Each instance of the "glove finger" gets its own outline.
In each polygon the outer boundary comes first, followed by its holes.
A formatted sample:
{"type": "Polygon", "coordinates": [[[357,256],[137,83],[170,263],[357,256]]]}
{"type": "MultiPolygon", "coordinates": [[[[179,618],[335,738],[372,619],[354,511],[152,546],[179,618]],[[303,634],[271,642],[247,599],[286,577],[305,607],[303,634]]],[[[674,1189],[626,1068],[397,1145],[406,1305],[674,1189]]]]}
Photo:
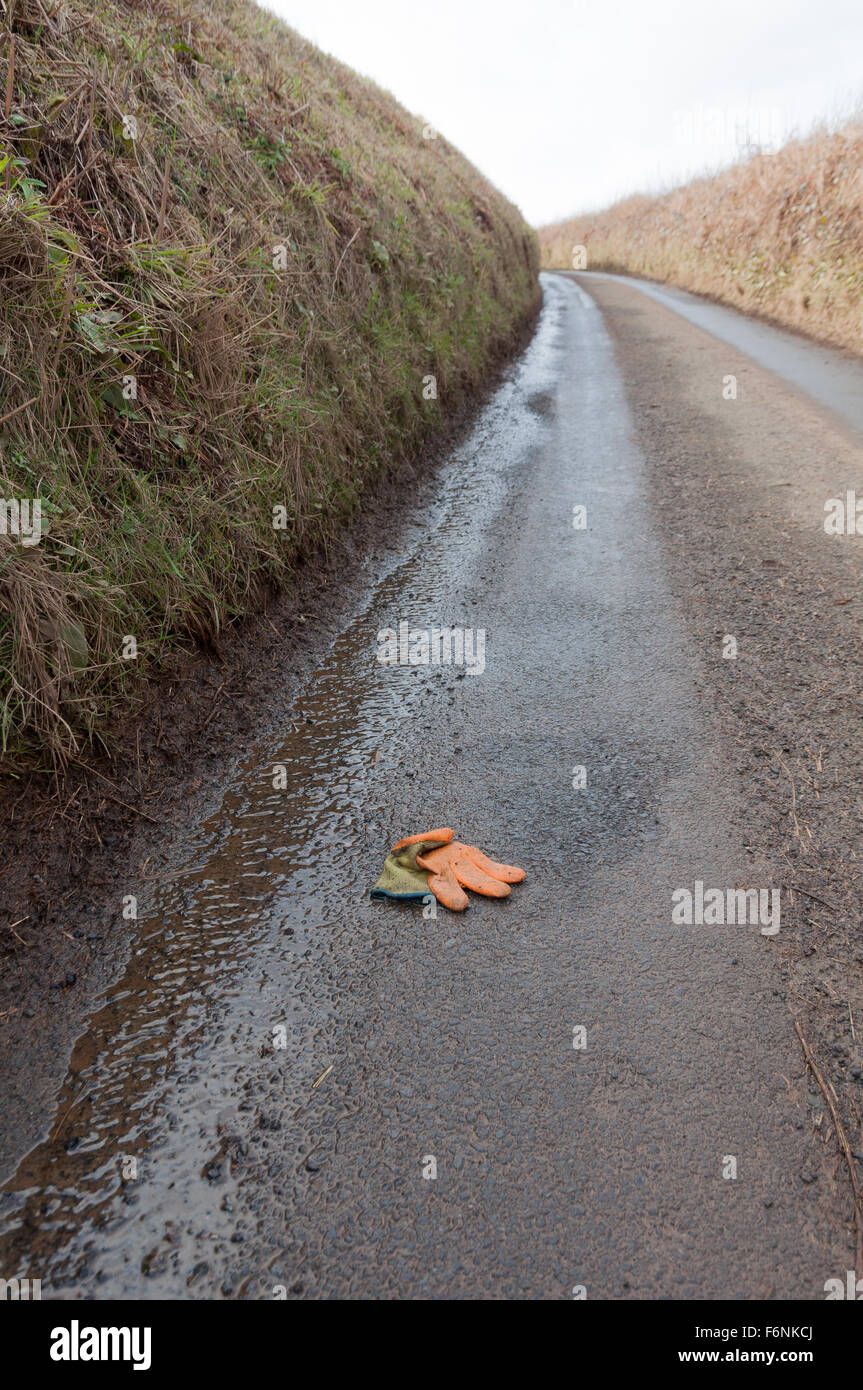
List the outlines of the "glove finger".
{"type": "Polygon", "coordinates": [[[441,904],[454,911],[463,911],[469,904],[469,899],[460,886],[450,865],[446,865],[440,873],[429,872],[428,887],[441,904]]]}
{"type": "Polygon", "coordinates": [[[441,845],[445,845],[453,839],[454,833],[451,828],[440,828],[401,839],[392,848],[391,852],[415,844],[425,841],[434,841],[441,845]]]}
{"type": "Polygon", "coordinates": [[[465,846],[463,853],[474,864],[491,877],[505,883],[517,883],[523,881],[526,875],[523,869],[493,861],[474,846],[465,846]]]}
{"type": "Polygon", "coordinates": [[[489,875],[469,858],[464,856],[458,858],[453,865],[453,870],[456,878],[463,886],[484,896],[496,898],[502,898],[510,895],[511,889],[507,884],[489,875]]]}

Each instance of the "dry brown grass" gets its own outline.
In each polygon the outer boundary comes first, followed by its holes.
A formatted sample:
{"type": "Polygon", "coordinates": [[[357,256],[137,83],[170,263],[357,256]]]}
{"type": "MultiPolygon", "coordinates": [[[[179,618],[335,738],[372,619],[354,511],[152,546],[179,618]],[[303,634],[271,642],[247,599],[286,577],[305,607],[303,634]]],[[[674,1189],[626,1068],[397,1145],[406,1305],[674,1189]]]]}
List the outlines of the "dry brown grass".
{"type": "Polygon", "coordinates": [[[518,213],[444,138],[423,139],[423,121],[246,0],[146,0],[0,0],[0,498],[42,498],[48,531],[31,550],[0,534],[0,749],[25,761],[40,744],[58,759],[101,730],[129,679],[157,666],[185,637],[207,638],[255,604],[268,585],[285,583],[302,557],[322,545],[358,504],[366,485],[433,435],[512,343],[537,300],[537,241],[518,213]],[[138,661],[120,657],[126,634],[138,638],[138,661]],[[424,400],[421,381],[436,376],[438,400],[424,400]],[[286,507],[287,527],[273,530],[273,507],[286,507]],[[137,398],[124,399],[123,382],[133,376],[137,398]],[[273,267],[277,246],[284,246],[285,268],[273,267]]]}
{"type": "Polygon", "coordinates": [[[659,197],[636,196],[602,212],[572,219],[540,230],[542,262],[547,268],[570,268],[573,246],[586,247],[589,269],[619,271],[679,285],[842,347],[861,351],[863,271],[863,125],[854,121],[839,131],[821,130],[774,153],[758,154],[712,177],[703,178],[659,197]]]}

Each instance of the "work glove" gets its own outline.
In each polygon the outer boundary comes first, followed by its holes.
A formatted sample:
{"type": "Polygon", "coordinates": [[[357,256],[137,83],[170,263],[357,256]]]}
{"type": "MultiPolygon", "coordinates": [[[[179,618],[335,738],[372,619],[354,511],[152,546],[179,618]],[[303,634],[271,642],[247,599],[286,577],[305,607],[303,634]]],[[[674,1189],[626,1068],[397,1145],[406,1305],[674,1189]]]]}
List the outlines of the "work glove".
{"type": "Polygon", "coordinates": [[[421,853],[434,850],[446,845],[453,839],[454,831],[449,828],[442,828],[402,839],[393,847],[386,859],[383,871],[371,892],[373,898],[421,899],[427,897],[430,892],[428,871],[417,867],[417,856],[421,853]]]}
{"type": "Polygon", "coordinates": [[[451,838],[442,846],[419,850],[416,855],[416,866],[428,871],[428,889],[445,906],[454,911],[463,911],[470,903],[463,889],[468,888],[484,896],[502,898],[509,896],[511,891],[510,884],[522,881],[525,877],[525,871],[517,867],[496,863],[475,847],[455,841],[451,838]]]}

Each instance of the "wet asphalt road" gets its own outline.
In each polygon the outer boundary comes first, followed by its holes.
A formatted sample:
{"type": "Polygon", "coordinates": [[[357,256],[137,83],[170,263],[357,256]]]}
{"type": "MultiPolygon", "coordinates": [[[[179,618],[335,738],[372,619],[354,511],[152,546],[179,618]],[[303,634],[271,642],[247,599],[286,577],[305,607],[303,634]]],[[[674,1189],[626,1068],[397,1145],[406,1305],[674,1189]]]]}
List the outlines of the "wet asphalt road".
{"type": "Polygon", "coordinates": [[[825,1159],[804,1118],[802,1056],[775,979],[775,943],[755,926],[699,927],[672,924],[672,893],[678,888],[779,886],[747,853],[745,818],[722,745],[699,709],[700,662],[668,586],[668,561],[652,521],[642,456],[595,284],[545,276],[546,305],[534,341],[442,472],[435,505],[417,516],[396,563],[374,580],[277,739],[260,743],[170,880],[139,887],[139,934],[128,964],[77,1045],[48,1139],[23,1160],[3,1199],[2,1269],[43,1278],[43,1297],[396,1297],[591,1298],[815,1298],[849,1259],[847,1230],[830,1210],[825,1159]],[[425,919],[421,907],[369,901],[368,892],[394,839],[441,824],[529,874],[505,903],[474,898],[468,913],[425,919]],[[413,630],[451,625],[485,632],[484,670],[380,665],[377,633],[406,621],[413,630]],[[586,528],[574,527],[574,507],[586,507],[586,528]]]}

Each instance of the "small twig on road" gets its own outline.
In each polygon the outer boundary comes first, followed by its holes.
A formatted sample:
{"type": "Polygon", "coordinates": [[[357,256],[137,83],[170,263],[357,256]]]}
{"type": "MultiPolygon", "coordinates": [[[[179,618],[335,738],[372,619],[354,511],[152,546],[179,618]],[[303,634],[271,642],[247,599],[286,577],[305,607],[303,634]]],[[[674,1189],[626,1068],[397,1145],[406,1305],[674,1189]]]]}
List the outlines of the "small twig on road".
{"type": "Polygon", "coordinates": [[[74,1108],[89,1092],[85,1088],[68,1106],[51,1137],[52,1141],[56,1141],[66,1121],[74,1108]]]}
{"type": "Polygon", "coordinates": [[[144,882],[158,882],[186,875],[200,870],[200,866],[194,865],[182,869],[163,874],[150,876],[139,873],[139,881],[144,882]]]}
{"type": "Polygon", "coordinates": [[[849,1173],[853,1193],[855,1209],[856,1243],[856,1269],[863,1269],[863,1196],[854,1158],[841,1118],[800,1026],[796,1019],[794,1027],[802,1046],[805,1060],[823,1095],[832,1119],[840,1148],[844,1156],[849,1173]]]}
{"type": "Polygon", "coordinates": [[[794,824],[796,837],[800,839],[802,838],[798,819],[796,811],[796,787],[794,779],[784,760],[777,751],[774,755],[785,771],[789,779],[791,785],[792,803],[791,813],[794,824]]]}
{"type": "Polygon", "coordinates": [[[15,927],[30,919],[29,918],[30,914],[28,914],[23,917],[10,924],[7,928],[26,949],[31,944],[27,942],[15,931],[15,927]]]}
{"type": "Polygon", "coordinates": [[[797,892],[806,897],[826,907],[835,913],[839,913],[840,909],[807,890],[795,884],[788,885],[790,891],[797,892]]]}

